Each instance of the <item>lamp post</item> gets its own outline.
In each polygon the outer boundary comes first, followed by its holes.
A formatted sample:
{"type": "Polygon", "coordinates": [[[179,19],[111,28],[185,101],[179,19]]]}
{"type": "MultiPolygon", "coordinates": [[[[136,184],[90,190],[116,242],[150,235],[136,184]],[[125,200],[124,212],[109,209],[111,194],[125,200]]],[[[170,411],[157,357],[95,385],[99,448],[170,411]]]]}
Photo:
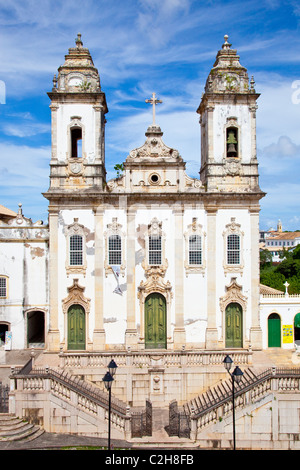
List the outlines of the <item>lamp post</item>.
{"type": "Polygon", "coordinates": [[[236,450],[236,446],[235,427],[235,392],[235,382],[239,383],[243,375],[243,373],[237,365],[232,373],[229,373],[233,363],[233,362],[231,358],[227,355],[224,360],[223,363],[225,368],[231,377],[232,381],[232,392],[233,414],[233,450],[236,450]]]}
{"type": "Polygon", "coordinates": [[[115,374],[117,366],[114,360],[112,359],[109,364],[108,366],[108,370],[102,380],[104,382],[105,386],[109,393],[109,399],[108,420],[108,450],[110,450],[111,446],[110,442],[111,438],[111,389],[112,383],[114,379],[113,377],[115,374]]]}

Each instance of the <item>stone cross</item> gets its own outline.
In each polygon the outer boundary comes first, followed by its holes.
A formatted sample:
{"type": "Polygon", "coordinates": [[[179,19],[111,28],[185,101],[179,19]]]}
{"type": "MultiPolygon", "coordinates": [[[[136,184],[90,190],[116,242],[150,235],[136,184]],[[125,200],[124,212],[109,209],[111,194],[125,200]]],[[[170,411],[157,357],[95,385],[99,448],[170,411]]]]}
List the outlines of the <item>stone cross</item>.
{"type": "Polygon", "coordinates": [[[153,124],[151,125],[155,125],[155,107],[158,103],[162,103],[162,101],[155,98],[156,94],[154,93],[152,93],[152,98],[150,99],[146,99],[145,102],[148,103],[152,104],[153,108],[153,124]]]}

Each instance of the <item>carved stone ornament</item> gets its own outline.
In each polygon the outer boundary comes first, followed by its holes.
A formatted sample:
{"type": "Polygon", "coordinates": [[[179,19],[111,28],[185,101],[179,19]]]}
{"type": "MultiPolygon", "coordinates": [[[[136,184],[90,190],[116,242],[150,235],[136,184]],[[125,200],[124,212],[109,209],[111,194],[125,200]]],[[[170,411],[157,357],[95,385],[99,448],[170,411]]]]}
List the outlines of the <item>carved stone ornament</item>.
{"type": "Polygon", "coordinates": [[[242,168],[240,159],[231,158],[225,160],[224,173],[224,175],[228,174],[232,176],[241,175],[242,173],[242,168]]]}
{"type": "Polygon", "coordinates": [[[113,235],[119,235],[121,238],[121,265],[119,266],[120,272],[124,278],[126,265],[124,257],[125,245],[125,234],[122,230],[122,225],[118,223],[117,217],[112,217],[112,223],[107,225],[107,231],[104,232],[105,244],[105,253],[104,266],[106,278],[109,273],[113,273],[113,269],[109,263],[109,255],[108,251],[109,243],[109,237],[113,235]]]}
{"type": "Polygon", "coordinates": [[[83,166],[82,162],[74,161],[70,161],[68,165],[69,171],[69,173],[71,173],[75,175],[81,175],[83,172],[83,166]]]}
{"type": "Polygon", "coordinates": [[[244,313],[246,311],[247,303],[247,297],[242,294],[242,286],[241,286],[237,283],[236,278],[232,278],[229,286],[226,286],[226,294],[222,297],[221,297],[219,302],[221,311],[225,314],[226,307],[231,303],[237,303],[241,305],[244,313]]]}
{"type": "Polygon", "coordinates": [[[135,160],[152,159],[161,159],[169,161],[183,161],[178,151],[165,145],[161,138],[163,134],[158,126],[153,125],[148,128],[146,133],[147,139],[144,144],[140,147],[132,150],[127,158],[127,161],[135,160]]]}
{"type": "Polygon", "coordinates": [[[91,299],[85,297],[84,294],[85,288],[79,285],[78,283],[78,279],[73,279],[73,285],[70,287],[68,287],[68,295],[64,300],[63,298],[62,303],[63,313],[66,314],[71,306],[76,304],[77,305],[81,305],[84,309],[87,315],[90,311],[90,303],[91,299]]]}

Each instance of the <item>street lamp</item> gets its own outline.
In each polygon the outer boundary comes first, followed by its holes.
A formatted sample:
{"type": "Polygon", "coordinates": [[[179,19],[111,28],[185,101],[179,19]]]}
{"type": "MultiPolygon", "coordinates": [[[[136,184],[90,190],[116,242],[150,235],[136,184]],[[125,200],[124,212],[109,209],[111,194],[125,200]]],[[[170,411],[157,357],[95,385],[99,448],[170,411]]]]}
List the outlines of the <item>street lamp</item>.
{"type": "Polygon", "coordinates": [[[231,358],[227,355],[224,360],[223,363],[225,368],[231,377],[232,381],[232,392],[233,414],[233,450],[237,449],[236,448],[235,427],[235,394],[234,395],[235,388],[234,383],[239,383],[243,375],[243,373],[237,365],[232,373],[229,373],[233,363],[233,362],[231,358]]]}
{"type": "Polygon", "coordinates": [[[115,374],[117,366],[114,360],[112,359],[109,364],[108,366],[108,370],[102,380],[104,383],[106,389],[108,390],[109,394],[109,399],[108,420],[108,448],[110,451],[111,445],[110,446],[111,435],[111,391],[112,383],[114,379],[113,377],[115,374]]]}

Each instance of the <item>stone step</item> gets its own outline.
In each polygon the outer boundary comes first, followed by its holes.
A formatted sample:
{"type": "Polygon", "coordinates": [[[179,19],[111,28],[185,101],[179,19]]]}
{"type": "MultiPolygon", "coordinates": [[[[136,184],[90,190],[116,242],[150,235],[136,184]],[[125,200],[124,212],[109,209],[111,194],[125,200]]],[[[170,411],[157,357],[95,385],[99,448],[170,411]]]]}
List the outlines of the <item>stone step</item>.
{"type": "Polygon", "coordinates": [[[0,441],[9,441],[32,440],[36,438],[41,435],[45,431],[39,427],[41,426],[34,425],[27,422],[13,415],[9,414],[0,414],[0,441]]]}

